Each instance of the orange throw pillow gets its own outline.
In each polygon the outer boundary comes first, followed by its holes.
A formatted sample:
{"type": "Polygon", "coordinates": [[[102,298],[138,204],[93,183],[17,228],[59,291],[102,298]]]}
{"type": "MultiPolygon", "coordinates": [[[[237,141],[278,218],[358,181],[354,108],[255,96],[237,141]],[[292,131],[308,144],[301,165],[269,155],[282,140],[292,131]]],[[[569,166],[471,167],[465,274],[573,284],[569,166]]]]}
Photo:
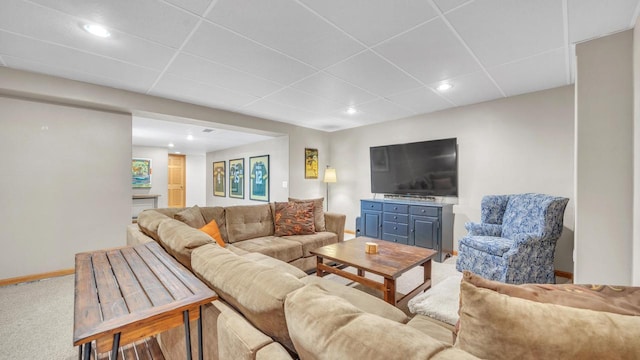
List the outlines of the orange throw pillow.
{"type": "Polygon", "coordinates": [[[207,224],[199,229],[200,230],[206,233],[216,240],[217,244],[221,247],[226,247],[226,245],[222,238],[219,228],[215,220],[213,220],[207,224]]]}

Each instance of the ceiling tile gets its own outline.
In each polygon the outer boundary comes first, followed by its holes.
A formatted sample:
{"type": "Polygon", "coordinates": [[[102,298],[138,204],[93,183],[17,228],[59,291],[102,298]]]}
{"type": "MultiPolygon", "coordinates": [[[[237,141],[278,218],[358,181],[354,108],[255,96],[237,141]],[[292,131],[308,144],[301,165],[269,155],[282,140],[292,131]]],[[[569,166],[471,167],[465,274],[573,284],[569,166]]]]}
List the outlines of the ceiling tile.
{"type": "Polygon", "coordinates": [[[165,74],[150,92],[153,95],[170,98],[206,106],[211,107],[232,110],[256,100],[258,98],[247,94],[243,94],[235,92],[219,87],[205,84],[172,75],[165,74]]]}
{"type": "Polygon", "coordinates": [[[374,50],[406,71],[424,83],[428,83],[478,71],[480,67],[470,54],[441,19],[436,19],[409,32],[394,38],[374,48],[374,50]]]}
{"type": "Polygon", "coordinates": [[[632,18],[636,13],[636,9],[639,5],[640,1],[636,0],[615,0],[616,6],[612,6],[611,2],[599,0],[568,0],[569,42],[574,43],[622,30],[628,29],[632,27],[632,18]]]}
{"type": "Polygon", "coordinates": [[[427,113],[437,111],[455,106],[435,93],[430,88],[421,87],[416,89],[389,96],[387,98],[394,103],[418,113],[427,113]]]}
{"type": "Polygon", "coordinates": [[[562,2],[557,0],[512,0],[508,1],[500,0],[477,0],[446,14],[446,17],[483,64],[489,67],[537,54],[563,46],[564,33],[562,9],[562,2]]]}
{"type": "MultiPolygon", "coordinates": [[[[501,98],[503,97],[499,90],[484,72],[477,72],[477,73],[465,75],[457,78],[446,81],[454,87],[447,91],[442,93],[442,96],[452,101],[458,106],[466,105],[501,98]]],[[[429,84],[430,87],[435,89],[441,82],[429,84]]]]}
{"type": "Polygon", "coordinates": [[[434,1],[440,10],[445,13],[453,9],[466,3],[472,2],[474,0],[434,0],[434,1]]]}
{"type": "Polygon", "coordinates": [[[265,45],[271,47],[313,66],[323,68],[355,54],[364,49],[360,44],[300,5],[296,1],[284,0],[256,1],[238,0],[219,0],[208,18],[216,23],[233,30],[265,45]]]}
{"type": "MultiPolygon", "coordinates": [[[[91,82],[90,78],[109,78],[118,79],[120,84],[130,84],[136,88],[148,88],[159,74],[159,72],[111,59],[82,52],[78,50],[51,44],[12,34],[0,30],[0,55],[6,55],[32,62],[32,66],[38,63],[54,68],[65,69],[71,74],[76,74],[73,79],[82,80],[82,74],[92,75],[83,81],[91,82]]],[[[35,70],[42,73],[42,70],[35,70]]]]}
{"type": "Polygon", "coordinates": [[[203,22],[191,39],[185,46],[184,51],[207,58],[221,64],[226,65],[247,72],[256,76],[274,81],[286,85],[301,79],[314,73],[314,69],[304,64],[238,35],[207,22],[203,22]]]}
{"type": "Polygon", "coordinates": [[[384,96],[419,87],[420,83],[405,74],[380,57],[370,51],[366,51],[346,61],[326,69],[327,72],[379,96],[384,96]]]}
{"type": "Polygon", "coordinates": [[[412,111],[403,108],[385,99],[378,99],[358,106],[358,113],[348,116],[354,121],[358,122],[360,126],[364,125],[371,124],[403,118],[415,115],[412,111]]]}
{"type": "Polygon", "coordinates": [[[283,87],[283,85],[245,73],[211,61],[188,54],[180,54],[174,61],[166,72],[172,74],[199,82],[261,97],[271,93],[283,87]]]}
{"type": "Polygon", "coordinates": [[[324,17],[345,31],[369,46],[376,44],[380,42],[437,16],[437,14],[427,1],[421,0],[352,0],[348,1],[340,0],[300,0],[305,4],[324,17]]]}
{"type": "Polygon", "coordinates": [[[319,115],[312,112],[303,110],[289,106],[261,99],[243,107],[240,111],[252,115],[301,126],[307,126],[306,124],[312,119],[316,119],[319,115]]]}
{"type": "Polygon", "coordinates": [[[537,91],[545,89],[567,85],[567,69],[564,48],[553,51],[522,60],[488,69],[489,73],[508,96],[537,91]]]}
{"type": "Polygon", "coordinates": [[[354,105],[363,102],[369,101],[375,98],[376,96],[333,76],[324,72],[320,72],[292,85],[293,88],[299,89],[318,96],[338,102],[344,105],[354,105]]]}
{"type": "Polygon", "coordinates": [[[198,17],[172,6],[157,0],[111,0],[107,1],[97,0],[30,0],[32,1],[77,17],[100,24],[106,27],[119,30],[125,32],[166,45],[177,48],[183,43],[187,36],[198,22],[198,17]]]}
{"type": "Polygon", "coordinates": [[[291,88],[286,88],[264,98],[265,100],[314,112],[329,112],[346,107],[342,104],[313,95],[291,88]]]}
{"type": "Polygon", "coordinates": [[[104,39],[95,37],[82,29],[83,22],[79,19],[49,8],[35,4],[17,0],[3,0],[2,9],[0,13],[0,29],[24,35],[41,40],[55,43],[81,50],[126,61],[134,64],[160,70],[164,68],[175,52],[174,49],[141,39],[116,30],[111,31],[111,37],[104,39]],[[30,22],[24,22],[24,18],[30,18],[30,22]]]}
{"type": "Polygon", "coordinates": [[[213,0],[166,0],[166,1],[175,5],[181,8],[196,14],[202,16],[213,0]]]}

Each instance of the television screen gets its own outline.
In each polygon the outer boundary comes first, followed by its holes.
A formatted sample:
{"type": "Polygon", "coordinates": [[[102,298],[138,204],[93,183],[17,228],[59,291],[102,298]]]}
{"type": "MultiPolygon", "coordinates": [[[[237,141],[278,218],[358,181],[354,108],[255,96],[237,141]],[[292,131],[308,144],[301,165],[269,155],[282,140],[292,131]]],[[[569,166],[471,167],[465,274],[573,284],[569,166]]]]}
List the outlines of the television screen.
{"type": "Polygon", "coordinates": [[[371,180],[371,192],[385,194],[419,195],[426,196],[457,196],[457,142],[456,138],[393,145],[370,147],[371,180]]]}

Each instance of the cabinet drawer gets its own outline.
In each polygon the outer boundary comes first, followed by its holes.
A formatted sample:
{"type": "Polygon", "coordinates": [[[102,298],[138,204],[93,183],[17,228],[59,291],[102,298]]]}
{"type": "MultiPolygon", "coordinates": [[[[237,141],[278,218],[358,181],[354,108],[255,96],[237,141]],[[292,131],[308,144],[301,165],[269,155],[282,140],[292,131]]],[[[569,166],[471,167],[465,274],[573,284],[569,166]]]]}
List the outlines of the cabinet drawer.
{"type": "Polygon", "coordinates": [[[410,210],[411,215],[417,215],[432,216],[437,217],[439,213],[439,208],[435,207],[416,206],[412,206],[410,210]]]}
{"type": "Polygon", "coordinates": [[[408,244],[408,237],[404,236],[400,236],[391,234],[383,234],[383,235],[382,239],[387,241],[404,244],[408,244]]]}
{"type": "Polygon", "coordinates": [[[384,221],[387,222],[392,222],[399,223],[408,224],[408,215],[404,214],[390,213],[385,212],[384,215],[384,221]]]}
{"type": "Polygon", "coordinates": [[[361,203],[361,207],[363,211],[366,210],[372,210],[381,211],[382,209],[382,204],[378,202],[372,202],[364,201],[361,203]]]}
{"type": "Polygon", "coordinates": [[[383,208],[385,213],[386,212],[390,212],[397,213],[408,214],[408,205],[398,204],[384,204],[383,208]]]}
{"type": "Polygon", "coordinates": [[[408,225],[406,224],[402,224],[390,222],[384,222],[383,225],[383,233],[391,234],[396,235],[407,236],[408,234],[408,225]]]}

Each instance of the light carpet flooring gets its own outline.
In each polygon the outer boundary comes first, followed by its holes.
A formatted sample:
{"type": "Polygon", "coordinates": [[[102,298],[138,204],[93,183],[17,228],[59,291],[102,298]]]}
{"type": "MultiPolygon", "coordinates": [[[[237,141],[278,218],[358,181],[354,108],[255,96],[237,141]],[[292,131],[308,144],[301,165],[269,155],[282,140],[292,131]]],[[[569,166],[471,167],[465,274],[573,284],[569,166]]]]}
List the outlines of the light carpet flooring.
{"type": "MultiPolygon", "coordinates": [[[[69,360],[78,358],[78,349],[72,345],[73,324],[74,276],[69,275],[29,283],[0,287],[0,359],[69,360]]],[[[398,282],[397,288],[399,292],[406,293],[415,287],[422,278],[422,267],[417,267],[402,275],[398,282]]],[[[434,284],[440,282],[448,276],[455,273],[455,258],[450,258],[442,264],[434,262],[432,268],[432,278],[434,284]]],[[[339,282],[348,284],[349,280],[330,275],[326,277],[339,282]]],[[[367,274],[367,277],[376,278],[375,274],[367,274]]]]}

